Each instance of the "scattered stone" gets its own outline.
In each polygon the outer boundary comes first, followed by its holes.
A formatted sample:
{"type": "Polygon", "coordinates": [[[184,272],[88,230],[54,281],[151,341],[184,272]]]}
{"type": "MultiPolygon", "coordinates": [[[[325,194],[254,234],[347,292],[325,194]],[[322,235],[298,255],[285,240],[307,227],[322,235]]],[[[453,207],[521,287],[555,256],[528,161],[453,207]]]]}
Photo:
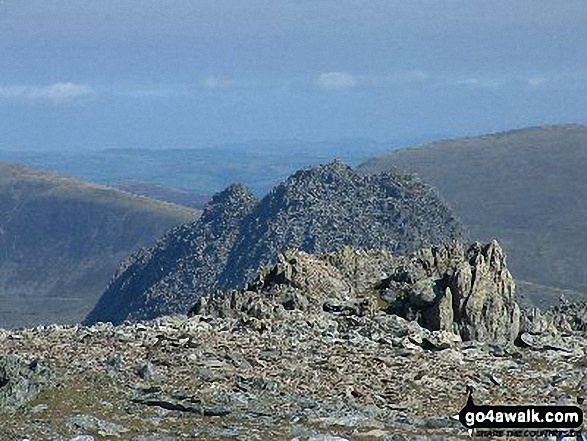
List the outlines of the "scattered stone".
{"type": "Polygon", "coordinates": [[[492,327],[515,315],[507,270],[495,244],[472,246],[469,253],[452,245],[428,248],[408,256],[396,256],[384,250],[358,250],[346,248],[319,256],[298,251],[286,252],[274,266],[264,268],[247,288],[203,296],[191,316],[168,316],[141,323],[128,322],[122,325],[98,324],[88,327],[26,329],[7,331],[0,343],[2,352],[23,354],[18,365],[26,372],[37,370],[42,363],[31,364],[23,360],[45,359],[57,381],[37,396],[31,405],[45,410],[40,414],[26,409],[0,415],[0,439],[20,439],[25,432],[31,439],[70,439],[73,435],[130,439],[189,439],[308,439],[314,436],[349,439],[459,439],[469,437],[453,416],[465,405],[468,388],[472,386],[476,404],[585,404],[587,385],[587,337],[576,325],[582,307],[570,305],[540,314],[525,310],[516,342],[504,341],[511,331],[499,331],[492,327]],[[469,299],[482,310],[458,308],[461,285],[468,286],[480,301],[469,299]],[[430,287],[438,295],[445,283],[453,299],[436,308],[430,302],[430,287]],[[475,281],[463,282],[467,267],[480,269],[475,281]],[[406,302],[405,317],[393,313],[394,301],[406,302]],[[439,323],[453,323],[446,329],[429,329],[431,316],[439,323]],[[149,381],[163,371],[161,381],[149,381]],[[476,339],[462,341],[464,336],[476,335],[476,339]]]}
{"type": "Polygon", "coordinates": [[[451,332],[445,331],[433,331],[429,333],[428,332],[422,340],[421,346],[426,349],[442,350],[457,347],[462,343],[461,339],[459,335],[451,332]]]}
{"type": "Polygon", "coordinates": [[[347,438],[341,437],[340,436],[326,435],[313,435],[308,438],[308,441],[351,441],[347,438]]]}
{"type": "Polygon", "coordinates": [[[110,357],[106,360],[106,364],[111,367],[119,371],[122,367],[124,359],[123,355],[119,353],[111,357],[110,357]]]}
{"type": "Polygon", "coordinates": [[[178,439],[175,437],[170,435],[166,435],[159,434],[155,435],[140,435],[132,439],[134,440],[131,441],[175,441],[178,439]]]}
{"type": "Polygon", "coordinates": [[[570,351],[570,349],[565,347],[564,343],[558,335],[554,334],[539,334],[535,335],[525,332],[520,335],[518,341],[520,345],[539,351],[549,350],[566,351],[570,351]]]}
{"type": "Polygon", "coordinates": [[[161,379],[161,375],[157,374],[155,366],[150,362],[146,362],[139,368],[138,373],[138,374],[142,379],[147,380],[157,380],[161,379]]]}
{"type": "Polygon", "coordinates": [[[90,415],[79,414],[68,418],[67,422],[73,429],[80,429],[84,431],[96,433],[101,436],[111,436],[116,437],[129,431],[122,425],[102,420],[90,415]]]}
{"type": "Polygon", "coordinates": [[[45,404],[38,404],[30,409],[30,412],[33,413],[42,413],[46,411],[47,411],[48,406],[45,404]]]}

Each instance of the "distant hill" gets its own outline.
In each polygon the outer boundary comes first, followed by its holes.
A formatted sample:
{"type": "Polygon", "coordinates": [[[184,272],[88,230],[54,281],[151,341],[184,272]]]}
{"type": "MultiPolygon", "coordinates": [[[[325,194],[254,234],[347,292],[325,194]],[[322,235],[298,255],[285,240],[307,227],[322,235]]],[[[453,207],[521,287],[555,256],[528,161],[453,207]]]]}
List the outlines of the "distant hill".
{"type": "Polygon", "coordinates": [[[0,160],[53,171],[76,177],[85,181],[114,186],[122,182],[132,181],[191,191],[205,195],[213,195],[234,182],[240,182],[252,189],[257,195],[264,195],[280,182],[299,169],[326,163],[337,158],[355,166],[375,155],[389,151],[395,143],[380,144],[367,139],[350,139],[333,142],[308,142],[292,140],[274,141],[257,141],[186,148],[171,148],[149,149],[120,148],[92,151],[54,151],[0,148],[0,160]]]}
{"type": "Polygon", "coordinates": [[[86,324],[101,321],[123,322],[128,319],[149,319],[161,315],[187,312],[197,299],[216,290],[240,287],[246,284],[262,266],[274,263],[280,254],[291,248],[318,253],[334,251],[348,245],[363,249],[382,249],[403,255],[426,246],[463,238],[463,231],[460,222],[433,189],[412,176],[396,172],[366,177],[359,176],[349,167],[338,161],[327,165],[297,172],[275,188],[260,201],[245,187],[235,184],[214,196],[199,220],[176,228],[167,233],[154,247],[142,249],[123,264],[96,306],[86,319],[86,324]]]}
{"type": "Polygon", "coordinates": [[[159,185],[141,182],[127,182],[113,186],[116,188],[130,193],[184,206],[197,209],[202,209],[210,199],[212,197],[195,192],[170,188],[159,185]]]}
{"type": "Polygon", "coordinates": [[[25,167],[0,163],[0,327],[8,327],[43,324],[53,322],[75,322],[83,318],[95,303],[121,260],[140,247],[151,243],[169,228],[181,223],[192,221],[199,215],[198,211],[146,198],[25,167]]]}
{"type": "Polygon", "coordinates": [[[486,240],[498,237],[509,256],[509,265],[516,279],[522,280],[523,292],[542,304],[552,303],[561,294],[574,298],[584,296],[587,291],[587,266],[584,261],[587,243],[587,127],[580,124],[536,127],[472,138],[467,138],[437,142],[414,148],[403,149],[370,160],[358,167],[359,172],[365,174],[377,173],[397,167],[417,173],[423,180],[437,187],[468,227],[473,237],[486,240]]]}

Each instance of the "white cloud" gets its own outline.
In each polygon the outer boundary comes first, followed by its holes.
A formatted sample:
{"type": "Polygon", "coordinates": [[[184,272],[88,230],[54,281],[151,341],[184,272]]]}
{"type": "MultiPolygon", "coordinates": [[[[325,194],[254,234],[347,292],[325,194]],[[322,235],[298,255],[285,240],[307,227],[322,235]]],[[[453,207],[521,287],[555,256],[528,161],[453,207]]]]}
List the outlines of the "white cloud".
{"type": "Polygon", "coordinates": [[[337,91],[348,90],[353,88],[357,86],[358,82],[356,77],[349,73],[343,72],[328,72],[320,75],[316,82],[316,86],[325,91],[337,91]]]}
{"type": "Polygon", "coordinates": [[[530,78],[528,81],[528,85],[532,88],[538,88],[541,86],[542,86],[544,80],[541,78],[536,77],[534,78],[530,78]]]}
{"type": "Polygon", "coordinates": [[[426,81],[431,79],[431,75],[427,72],[420,70],[413,70],[406,73],[405,77],[407,80],[418,81],[426,81]]]}
{"type": "Polygon", "coordinates": [[[32,100],[44,100],[49,101],[55,105],[60,105],[76,103],[82,98],[86,98],[94,94],[94,90],[87,84],[78,84],[70,82],[64,83],[61,82],[44,86],[16,85],[10,86],[0,86],[0,97],[11,98],[22,98],[32,100]]]}
{"type": "Polygon", "coordinates": [[[496,88],[504,85],[505,82],[503,78],[492,78],[484,77],[482,78],[469,78],[463,79],[456,81],[456,84],[460,86],[465,86],[473,88],[482,88],[480,89],[496,88]]]}
{"type": "Polygon", "coordinates": [[[127,88],[123,87],[115,87],[110,90],[110,92],[113,96],[120,97],[139,98],[137,99],[146,98],[163,98],[186,95],[188,92],[184,88],[170,87],[131,87],[127,88]]]}
{"type": "Polygon", "coordinates": [[[202,81],[202,85],[207,88],[212,89],[229,89],[235,87],[235,80],[230,78],[213,76],[210,76],[202,81]]]}

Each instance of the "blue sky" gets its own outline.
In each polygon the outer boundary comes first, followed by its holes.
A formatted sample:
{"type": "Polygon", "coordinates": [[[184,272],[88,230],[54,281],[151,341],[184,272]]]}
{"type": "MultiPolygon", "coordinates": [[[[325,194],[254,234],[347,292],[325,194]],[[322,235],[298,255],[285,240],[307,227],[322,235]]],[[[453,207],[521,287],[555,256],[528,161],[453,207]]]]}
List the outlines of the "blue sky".
{"type": "Polygon", "coordinates": [[[370,138],[381,142],[475,134],[544,123],[587,122],[587,5],[585,1],[501,0],[291,0],[4,0],[0,2],[0,148],[39,149],[73,149],[186,147],[261,139],[337,140],[347,138],[370,138]]]}

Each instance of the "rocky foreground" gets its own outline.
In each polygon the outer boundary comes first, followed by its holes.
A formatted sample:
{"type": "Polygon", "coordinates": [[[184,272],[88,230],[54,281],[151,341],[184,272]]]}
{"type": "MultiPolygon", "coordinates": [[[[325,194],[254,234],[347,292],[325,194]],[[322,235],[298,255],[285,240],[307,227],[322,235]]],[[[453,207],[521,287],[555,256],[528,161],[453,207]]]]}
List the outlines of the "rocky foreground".
{"type": "Polygon", "coordinates": [[[520,311],[514,299],[514,286],[498,244],[455,246],[428,249],[402,259],[383,251],[358,251],[347,249],[320,257],[299,252],[283,255],[278,264],[264,270],[245,290],[220,293],[201,299],[193,308],[192,317],[176,316],[123,325],[66,326],[0,331],[0,347],[6,355],[0,362],[0,439],[62,440],[121,439],[137,440],[212,439],[355,440],[468,439],[468,435],[453,417],[465,405],[467,388],[472,386],[477,404],[529,404],[576,403],[587,394],[586,305],[563,304],[551,312],[520,311]],[[515,336],[510,329],[519,326],[515,336]]]}

